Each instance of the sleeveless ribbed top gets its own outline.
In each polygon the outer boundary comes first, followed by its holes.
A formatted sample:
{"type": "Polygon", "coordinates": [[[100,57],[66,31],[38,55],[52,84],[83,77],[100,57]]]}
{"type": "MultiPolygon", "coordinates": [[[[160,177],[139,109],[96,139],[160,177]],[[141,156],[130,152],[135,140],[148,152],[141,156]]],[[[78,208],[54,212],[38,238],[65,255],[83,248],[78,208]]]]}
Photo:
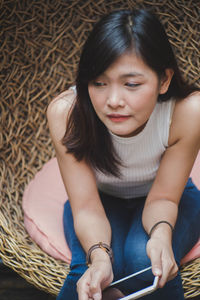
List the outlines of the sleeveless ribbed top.
{"type": "Polygon", "coordinates": [[[119,178],[111,175],[107,175],[99,171],[95,171],[96,178],[98,189],[110,195],[126,199],[145,196],[148,194],[156,175],[160,162],[162,156],[168,146],[169,131],[171,122],[171,118],[175,101],[171,100],[165,102],[157,103],[146,125],[142,131],[135,136],[127,138],[120,137],[115,135],[110,132],[111,138],[115,149],[122,162],[123,167],[120,166],[121,177],[119,178]]]}

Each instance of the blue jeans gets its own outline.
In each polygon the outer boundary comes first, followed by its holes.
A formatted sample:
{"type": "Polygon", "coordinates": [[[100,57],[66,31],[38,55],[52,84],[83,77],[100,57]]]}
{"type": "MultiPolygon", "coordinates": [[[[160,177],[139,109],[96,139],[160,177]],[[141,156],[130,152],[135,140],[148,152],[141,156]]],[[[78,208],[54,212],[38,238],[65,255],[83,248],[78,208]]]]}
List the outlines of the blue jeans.
{"type": "MultiPolygon", "coordinates": [[[[142,212],[145,201],[145,197],[136,199],[125,200],[110,196],[100,192],[100,196],[112,229],[112,247],[114,254],[114,262],[113,266],[114,276],[114,280],[116,280],[150,266],[151,263],[146,253],[146,244],[148,240],[148,236],[144,230],[142,224],[142,212]]],[[[200,234],[200,191],[196,188],[191,179],[189,179],[181,198],[178,216],[173,236],[173,250],[177,264],[180,265],[180,261],[189,251],[195,244],[199,238],[200,234]]],[[[73,223],[73,219],[69,202],[67,201],[64,208],[64,229],[67,241],[72,253],[71,269],[56,300],[77,300],[78,296],[76,290],[76,283],[78,280],[87,269],[86,263],[86,256],[75,233],[73,223]]],[[[146,300],[154,300],[158,299],[167,300],[183,300],[184,296],[181,278],[179,273],[176,278],[170,281],[161,289],[159,289],[150,295],[140,298],[146,300]]],[[[136,279],[131,279],[125,283],[118,286],[126,295],[136,290],[143,288],[151,283],[154,278],[150,270],[145,275],[141,275],[136,279]]]]}

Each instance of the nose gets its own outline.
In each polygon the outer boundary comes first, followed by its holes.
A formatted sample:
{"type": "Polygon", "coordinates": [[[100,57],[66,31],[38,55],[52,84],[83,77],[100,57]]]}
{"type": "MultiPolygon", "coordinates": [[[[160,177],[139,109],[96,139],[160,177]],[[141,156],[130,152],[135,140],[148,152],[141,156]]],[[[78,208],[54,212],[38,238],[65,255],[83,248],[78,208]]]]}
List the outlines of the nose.
{"type": "Polygon", "coordinates": [[[123,107],[124,105],[124,101],[120,93],[117,88],[112,88],[108,91],[107,98],[107,105],[111,107],[112,108],[123,107]]]}

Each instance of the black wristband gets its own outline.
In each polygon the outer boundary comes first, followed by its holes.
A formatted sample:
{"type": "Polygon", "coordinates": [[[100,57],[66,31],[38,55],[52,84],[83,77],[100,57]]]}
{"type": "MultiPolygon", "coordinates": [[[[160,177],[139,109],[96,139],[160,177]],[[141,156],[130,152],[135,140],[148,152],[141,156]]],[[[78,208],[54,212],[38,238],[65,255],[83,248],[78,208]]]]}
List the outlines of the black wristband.
{"type": "Polygon", "coordinates": [[[167,221],[163,220],[162,220],[158,222],[153,225],[149,233],[149,235],[150,239],[153,231],[159,224],[164,223],[169,225],[172,231],[173,234],[174,229],[172,225],[167,221]]]}

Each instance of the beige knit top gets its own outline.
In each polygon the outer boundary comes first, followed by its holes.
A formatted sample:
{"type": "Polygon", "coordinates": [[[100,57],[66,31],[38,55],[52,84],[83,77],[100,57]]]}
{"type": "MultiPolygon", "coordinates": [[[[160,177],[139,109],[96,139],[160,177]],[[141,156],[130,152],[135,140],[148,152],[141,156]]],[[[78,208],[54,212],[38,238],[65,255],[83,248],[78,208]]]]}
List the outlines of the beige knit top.
{"type": "Polygon", "coordinates": [[[128,198],[142,197],[147,195],[155,178],[160,162],[162,156],[168,146],[169,131],[171,122],[171,118],[175,101],[171,100],[166,102],[157,103],[145,127],[138,135],[127,138],[120,137],[115,135],[110,132],[113,143],[117,153],[121,159],[123,167],[120,167],[121,177],[119,178],[110,175],[106,175],[99,171],[95,171],[98,189],[113,196],[129,199],[128,198]]]}

